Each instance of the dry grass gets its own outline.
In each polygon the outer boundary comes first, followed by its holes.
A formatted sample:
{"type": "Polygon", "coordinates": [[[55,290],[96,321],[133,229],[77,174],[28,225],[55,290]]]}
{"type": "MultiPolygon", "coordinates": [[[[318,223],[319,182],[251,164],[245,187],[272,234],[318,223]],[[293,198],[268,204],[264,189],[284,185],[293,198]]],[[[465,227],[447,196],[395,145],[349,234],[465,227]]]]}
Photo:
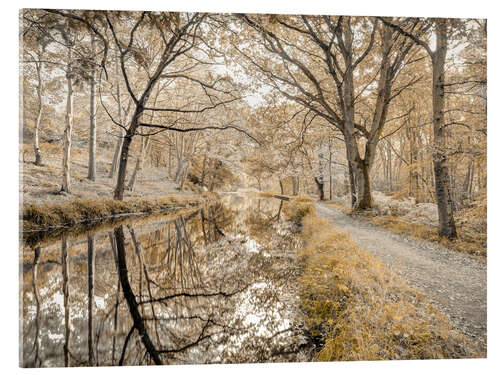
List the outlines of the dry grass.
{"type": "Polygon", "coordinates": [[[486,230],[479,225],[472,226],[471,223],[473,223],[485,221],[485,209],[481,207],[478,209],[461,212],[457,217],[457,223],[458,239],[451,241],[439,235],[437,227],[429,224],[410,222],[407,218],[399,216],[377,215],[375,211],[358,212],[353,213],[352,209],[337,203],[327,203],[327,205],[334,207],[349,215],[354,215],[369,219],[371,223],[381,228],[398,234],[405,235],[417,240],[424,240],[436,243],[442,246],[469,254],[482,257],[486,257],[487,253],[486,230]],[[482,220],[476,218],[481,215],[482,220]]]}
{"type": "Polygon", "coordinates": [[[472,233],[462,226],[457,228],[458,234],[458,238],[453,241],[439,235],[438,228],[432,225],[408,222],[401,218],[396,216],[377,216],[370,218],[371,223],[381,228],[398,234],[407,235],[418,240],[427,240],[439,244],[448,248],[453,249],[473,255],[477,255],[485,257],[487,255],[486,236],[472,233]]]}
{"type": "Polygon", "coordinates": [[[335,230],[328,220],[316,217],[314,204],[295,201],[287,207],[286,214],[301,224],[301,235],[304,241],[304,245],[299,254],[302,260],[304,269],[299,281],[301,288],[300,293],[302,307],[306,315],[309,332],[324,344],[316,359],[325,361],[447,358],[477,357],[483,354],[477,352],[465,336],[451,330],[449,319],[429,304],[421,294],[408,286],[405,282],[367,252],[358,247],[347,234],[335,230]]]}
{"type": "Polygon", "coordinates": [[[337,203],[330,202],[326,204],[330,206],[331,206],[340,210],[346,214],[349,215],[352,213],[352,209],[347,207],[342,204],[338,203],[337,203]]]}
{"type": "Polygon", "coordinates": [[[76,200],[65,203],[35,205],[37,204],[27,204],[23,207],[21,216],[23,233],[47,230],[52,228],[63,227],[94,222],[101,222],[115,217],[141,213],[142,214],[149,214],[181,208],[188,208],[192,206],[201,204],[217,198],[216,193],[204,193],[199,195],[179,196],[167,196],[159,198],[133,198],[123,201],[119,201],[112,199],[88,199],[76,200]]]}
{"type": "MultiPolygon", "coordinates": [[[[69,227],[56,227],[52,229],[41,231],[29,232],[24,234],[22,246],[26,249],[33,249],[34,246],[45,248],[56,243],[60,243],[62,234],[74,241],[84,239],[88,236],[97,234],[112,230],[123,223],[129,224],[131,219],[131,215],[114,216],[101,221],[96,221],[76,224],[69,227]]],[[[212,201],[198,205],[194,204],[191,208],[181,207],[172,207],[166,211],[144,215],[138,215],[133,217],[133,226],[138,226],[150,224],[155,224],[161,221],[166,221],[171,220],[181,215],[189,215],[197,211],[203,207],[208,207],[215,202],[212,201]]]]}

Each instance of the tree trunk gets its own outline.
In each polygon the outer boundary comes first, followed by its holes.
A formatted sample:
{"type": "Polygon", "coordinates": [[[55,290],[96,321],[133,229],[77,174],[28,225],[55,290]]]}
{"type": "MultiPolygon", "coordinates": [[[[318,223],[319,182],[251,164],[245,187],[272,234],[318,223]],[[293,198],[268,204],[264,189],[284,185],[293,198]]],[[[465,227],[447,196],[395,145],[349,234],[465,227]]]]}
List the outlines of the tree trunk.
{"type": "MultiPolygon", "coordinates": [[[[117,49],[116,51],[115,77],[116,83],[116,92],[118,116],[118,119],[122,125],[123,123],[120,92],[120,84],[119,61],[119,53],[117,49]]],[[[116,142],[111,169],[110,168],[109,178],[113,178],[115,173],[118,166],[118,159],[122,145],[123,140],[120,136],[116,142]]]]}
{"type": "Polygon", "coordinates": [[[185,182],[187,178],[188,172],[191,165],[191,161],[189,158],[185,163],[185,164],[182,171],[181,170],[179,185],[179,190],[182,190],[185,182]]]}
{"type": "Polygon", "coordinates": [[[325,200],[324,193],[324,183],[320,178],[316,177],[314,177],[314,180],[317,186],[319,194],[319,198],[321,202],[322,201],[325,200]]]}
{"type": "Polygon", "coordinates": [[[43,164],[42,159],[42,155],[39,146],[39,128],[42,116],[42,112],[43,108],[41,104],[40,103],[37,118],[35,123],[34,134],[34,145],[35,161],[35,165],[40,166],[44,165],[43,164]]]}
{"type": "MultiPolygon", "coordinates": [[[[90,88],[90,107],[89,116],[90,120],[89,135],[89,154],[88,175],[88,179],[95,182],[96,176],[96,97],[95,93],[96,79],[96,71],[94,67],[92,67],[91,75],[90,88]]],[[[95,41],[94,37],[91,37],[91,52],[93,57],[95,51],[95,41]]]]}
{"type": "Polygon", "coordinates": [[[70,63],[72,54],[70,48],[68,48],[68,60],[66,77],[67,83],[66,112],[66,126],[64,131],[63,140],[63,159],[62,163],[63,177],[61,191],[68,193],[70,193],[70,163],[71,141],[73,122],[73,89],[72,82],[71,65],[70,63]]]}
{"type": "Polygon", "coordinates": [[[351,182],[352,206],[354,210],[364,210],[372,207],[372,203],[370,180],[369,172],[370,166],[368,162],[360,158],[355,139],[348,136],[346,138],[348,164],[350,168],[351,182]]]}
{"type": "Polygon", "coordinates": [[[109,178],[113,178],[118,166],[118,159],[121,152],[121,150],[123,142],[123,139],[120,135],[116,141],[113,159],[109,175],[109,178]]]}
{"type": "Polygon", "coordinates": [[[348,170],[349,184],[349,188],[351,195],[351,207],[354,208],[356,203],[356,188],[354,175],[352,166],[351,162],[348,158],[348,170]]]}
{"type": "Polygon", "coordinates": [[[43,109],[43,97],[42,93],[43,89],[42,79],[41,76],[42,62],[38,62],[40,63],[36,63],[36,67],[38,82],[37,90],[38,102],[38,111],[34,129],[34,147],[35,161],[35,165],[40,166],[43,164],[42,159],[42,155],[39,146],[39,129],[41,121],[43,109]]]}
{"type": "Polygon", "coordinates": [[[88,255],[87,253],[88,261],[88,365],[91,366],[95,365],[94,353],[93,344],[93,313],[94,291],[95,260],[94,241],[94,236],[88,236],[88,255]]]}
{"type": "Polygon", "coordinates": [[[168,174],[169,178],[171,178],[172,170],[172,146],[173,145],[169,144],[169,148],[168,163],[168,174]]]}
{"type": "Polygon", "coordinates": [[[114,230],[117,252],[117,258],[119,266],[119,276],[123,294],[126,300],[132,318],[134,323],[134,327],[138,332],[144,346],[156,365],[162,365],[163,363],[149,336],[142,316],[140,315],[137,301],[130,284],[128,276],[128,271],[126,261],[125,243],[123,226],[119,226],[114,230]]]}
{"type": "Polygon", "coordinates": [[[349,193],[350,189],[350,176],[349,169],[351,168],[347,168],[344,172],[344,182],[343,191],[343,195],[347,195],[349,193]]]}
{"type": "Polygon", "coordinates": [[[293,196],[297,196],[298,194],[298,187],[299,189],[298,182],[298,177],[296,176],[292,176],[292,194],[293,196]]]}
{"type": "Polygon", "coordinates": [[[34,250],[34,256],[32,273],[32,282],[34,301],[35,299],[36,311],[34,321],[35,327],[34,348],[35,352],[34,359],[34,367],[41,367],[41,361],[39,356],[40,342],[40,312],[41,298],[38,287],[37,280],[38,270],[38,266],[40,255],[41,248],[38,245],[34,250]]]}
{"type": "Polygon", "coordinates": [[[61,245],[62,283],[63,301],[64,309],[64,342],[63,346],[64,360],[65,367],[70,367],[70,342],[71,328],[70,317],[69,284],[69,262],[67,244],[67,239],[64,235],[62,236],[61,245]]]}
{"type": "Polygon", "coordinates": [[[40,122],[42,118],[42,108],[41,104],[38,111],[38,115],[36,118],[35,126],[34,139],[35,137],[33,147],[35,151],[35,165],[39,166],[43,165],[42,159],[42,155],[38,141],[38,130],[40,127],[40,122]]]}
{"type": "Polygon", "coordinates": [[[363,160],[359,160],[358,163],[357,172],[359,175],[356,179],[358,182],[358,200],[355,207],[358,210],[368,209],[372,207],[373,202],[372,201],[370,181],[369,165],[363,160]]]}
{"type": "Polygon", "coordinates": [[[316,183],[320,197],[320,200],[325,200],[324,186],[325,180],[323,153],[321,151],[322,146],[320,143],[320,151],[318,157],[318,176],[315,176],[314,179],[316,183]]]}
{"type": "MultiPolygon", "coordinates": [[[[113,325],[112,349],[112,360],[111,365],[115,365],[116,341],[118,322],[118,310],[120,298],[120,285],[121,287],[119,276],[117,278],[117,282],[115,298],[113,325]]],[[[117,254],[116,244],[113,232],[109,232],[108,235],[110,241],[111,247],[112,252],[117,272],[117,276],[119,273],[119,267],[118,263],[117,254]]]]}
{"type": "Polygon", "coordinates": [[[470,182],[468,188],[468,198],[471,200],[473,200],[473,191],[474,173],[474,164],[473,160],[470,164],[471,169],[470,178],[470,182]]]}
{"type": "MultiPolygon", "coordinates": [[[[368,175],[368,165],[361,159],[355,134],[356,132],[354,120],[355,115],[354,100],[354,78],[352,54],[351,49],[345,57],[346,70],[343,87],[344,89],[344,104],[345,110],[344,121],[345,121],[343,134],[346,146],[347,159],[349,163],[352,180],[351,180],[353,207],[354,210],[360,210],[371,207],[371,194],[368,175]]],[[[374,151],[371,150],[377,146],[376,142],[371,143],[367,142],[366,153],[374,151]]],[[[350,28],[346,34],[346,42],[352,43],[352,34],[350,28]]],[[[378,121],[375,125],[380,126],[378,121]]]]}
{"type": "MultiPolygon", "coordinates": [[[[356,202],[354,206],[354,210],[362,210],[371,208],[373,204],[371,193],[370,172],[371,167],[374,161],[377,148],[383,128],[385,124],[391,94],[393,75],[392,70],[395,66],[391,65],[390,53],[392,46],[392,32],[389,27],[385,27],[382,46],[382,59],[380,69],[380,73],[377,86],[377,99],[371,127],[365,146],[364,156],[362,159],[358,150],[358,146],[354,131],[354,108],[350,109],[349,120],[344,136],[347,146],[353,172],[356,191],[356,202]]],[[[390,150],[389,148],[388,161],[388,166],[389,187],[392,191],[392,167],[390,161],[390,150]]],[[[350,103],[353,103],[353,81],[352,76],[349,80],[349,93],[350,103]]]]}
{"type": "Polygon", "coordinates": [[[412,129],[407,129],[407,137],[409,141],[409,185],[409,196],[417,199],[418,193],[418,173],[416,164],[418,163],[417,153],[416,146],[416,140],[414,132],[412,129]]]}
{"type": "MultiPolygon", "coordinates": [[[[139,155],[137,158],[135,167],[128,185],[128,190],[133,191],[134,187],[138,174],[142,169],[143,165],[143,161],[147,153],[148,147],[150,143],[150,137],[146,137],[141,139],[141,147],[139,155]]],[[[157,101],[160,92],[159,88],[154,99],[153,107],[156,107],[157,101]]],[[[153,112],[151,116],[151,122],[154,122],[155,112],[153,112]]]]}
{"type": "Polygon", "coordinates": [[[135,109],[129,126],[124,137],[122,146],[121,151],[119,164],[117,181],[114,193],[114,199],[123,200],[124,195],[126,174],[127,167],[129,154],[130,150],[130,146],[134,135],[139,124],[140,119],[144,110],[144,102],[147,102],[149,95],[148,93],[145,93],[141,99],[141,101],[135,105],[135,109]]]}
{"type": "Polygon", "coordinates": [[[331,143],[331,139],[329,139],[328,150],[329,148],[329,200],[331,201],[333,197],[332,176],[332,158],[331,143]]]}
{"type": "Polygon", "coordinates": [[[433,74],[433,114],[434,148],[433,163],[435,180],[436,196],[438,206],[439,220],[439,234],[449,239],[453,239],[457,237],[456,227],[453,214],[452,199],[450,188],[450,179],[446,153],[446,140],[443,126],[444,122],[444,87],[445,75],[444,71],[447,49],[447,24],[445,19],[438,19],[436,27],[436,50],[433,54],[432,58],[433,74]]]}
{"type": "Polygon", "coordinates": [[[180,157],[177,161],[177,167],[174,179],[175,182],[178,183],[180,182],[180,178],[182,173],[184,162],[180,157]]]}
{"type": "Polygon", "coordinates": [[[128,190],[133,191],[137,175],[141,167],[140,168],[141,160],[141,156],[138,156],[136,160],[135,168],[134,169],[127,188],[128,190]]]}
{"type": "Polygon", "coordinates": [[[136,160],[136,164],[130,180],[128,186],[128,190],[133,191],[134,187],[137,177],[138,173],[142,170],[143,166],[143,163],[146,152],[149,142],[149,138],[145,138],[147,139],[142,139],[141,144],[141,149],[139,155],[136,160]]]}
{"type": "Polygon", "coordinates": [[[128,159],[130,144],[132,140],[132,136],[128,134],[129,132],[123,137],[123,142],[121,150],[119,165],[117,181],[114,193],[114,199],[123,200],[124,194],[125,183],[126,171],[128,159]]]}
{"type": "Polygon", "coordinates": [[[387,187],[390,192],[392,192],[393,188],[392,169],[392,148],[390,139],[387,139],[387,143],[386,145],[387,149],[386,153],[387,157],[387,187]]]}
{"type": "Polygon", "coordinates": [[[203,160],[202,165],[202,169],[200,181],[200,185],[203,186],[205,182],[206,172],[206,165],[208,154],[210,150],[210,147],[208,143],[206,146],[206,151],[203,160]]]}

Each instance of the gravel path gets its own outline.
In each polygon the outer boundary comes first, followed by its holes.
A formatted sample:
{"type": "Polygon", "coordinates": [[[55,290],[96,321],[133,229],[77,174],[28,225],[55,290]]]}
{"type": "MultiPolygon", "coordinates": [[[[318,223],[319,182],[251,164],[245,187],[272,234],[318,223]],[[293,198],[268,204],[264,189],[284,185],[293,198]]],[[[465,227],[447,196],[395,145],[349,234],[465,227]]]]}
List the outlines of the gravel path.
{"type": "Polygon", "coordinates": [[[455,328],[474,339],[486,353],[486,329],[487,325],[486,292],[486,263],[459,252],[440,247],[424,241],[418,241],[383,230],[361,220],[357,220],[345,214],[338,209],[318,203],[317,212],[319,216],[330,219],[336,228],[350,233],[353,240],[362,248],[366,250],[379,259],[387,266],[407,281],[409,285],[424,292],[438,308],[449,316],[455,328]]]}

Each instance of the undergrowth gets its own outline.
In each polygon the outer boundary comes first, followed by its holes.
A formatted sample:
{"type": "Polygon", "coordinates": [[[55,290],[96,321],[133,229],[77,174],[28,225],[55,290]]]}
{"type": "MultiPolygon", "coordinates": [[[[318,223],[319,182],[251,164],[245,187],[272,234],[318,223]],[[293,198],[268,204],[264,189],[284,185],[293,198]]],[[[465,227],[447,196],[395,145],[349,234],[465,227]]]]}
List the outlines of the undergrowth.
{"type": "Polygon", "coordinates": [[[288,217],[299,224],[300,232],[304,245],[298,252],[304,269],[299,281],[301,305],[306,317],[306,325],[310,334],[322,345],[316,359],[323,361],[360,360],[416,359],[477,357],[483,356],[467,338],[451,329],[449,319],[426,301],[423,295],[408,286],[405,282],[367,252],[359,248],[348,235],[333,228],[329,221],[316,216],[315,206],[306,200],[294,199],[285,211],[288,217]]]}

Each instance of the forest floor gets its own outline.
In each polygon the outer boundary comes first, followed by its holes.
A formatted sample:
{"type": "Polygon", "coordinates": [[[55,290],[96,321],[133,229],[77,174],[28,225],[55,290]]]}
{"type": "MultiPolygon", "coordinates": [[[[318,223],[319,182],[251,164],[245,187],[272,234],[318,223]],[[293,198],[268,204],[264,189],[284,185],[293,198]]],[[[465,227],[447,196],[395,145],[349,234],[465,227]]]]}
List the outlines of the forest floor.
{"type": "Polygon", "coordinates": [[[486,352],[487,320],[486,297],[487,293],[486,282],[486,263],[469,255],[440,246],[434,243],[413,239],[407,236],[385,231],[361,219],[349,216],[340,209],[325,204],[317,203],[317,210],[318,216],[330,219],[336,228],[349,233],[352,238],[361,248],[365,249],[384,263],[387,267],[406,280],[409,285],[425,293],[434,305],[449,316],[454,328],[470,337],[486,352]]]}
{"type": "MultiPolygon", "coordinates": [[[[21,145],[20,175],[21,223],[24,232],[28,233],[57,228],[64,228],[76,225],[94,225],[99,222],[112,220],[129,215],[138,214],[148,214],[175,210],[205,203],[216,198],[216,194],[203,192],[187,181],[183,190],[179,190],[177,184],[169,177],[168,168],[154,168],[148,165],[138,173],[133,191],[126,189],[123,203],[112,199],[116,181],[116,173],[114,178],[109,178],[112,156],[111,152],[100,149],[96,161],[96,180],[92,181],[87,178],[88,153],[85,147],[77,142],[72,149],[70,166],[71,180],[71,194],[61,193],[62,167],[62,150],[58,144],[42,142],[41,147],[43,154],[43,166],[34,165],[34,155],[32,147],[26,143],[21,145]]],[[[136,163],[135,157],[130,157],[126,183],[128,184],[136,163]]]]}
{"type": "MultiPolygon", "coordinates": [[[[112,198],[116,182],[116,172],[114,178],[109,178],[109,173],[111,166],[112,152],[101,150],[97,153],[96,172],[96,181],[90,181],[87,177],[88,154],[86,149],[82,147],[73,147],[71,155],[71,194],[60,194],[62,175],[62,152],[59,145],[42,142],[41,147],[43,154],[43,166],[36,166],[33,161],[34,155],[31,145],[25,144],[20,147],[24,158],[20,162],[20,194],[24,204],[62,204],[78,199],[112,198]]],[[[179,191],[176,184],[169,178],[167,168],[152,168],[148,166],[139,172],[133,191],[125,190],[125,198],[145,198],[162,197],[166,195],[187,195],[194,193],[190,190],[179,191]]],[[[135,157],[130,157],[127,169],[127,184],[135,166],[135,157]]]]}

